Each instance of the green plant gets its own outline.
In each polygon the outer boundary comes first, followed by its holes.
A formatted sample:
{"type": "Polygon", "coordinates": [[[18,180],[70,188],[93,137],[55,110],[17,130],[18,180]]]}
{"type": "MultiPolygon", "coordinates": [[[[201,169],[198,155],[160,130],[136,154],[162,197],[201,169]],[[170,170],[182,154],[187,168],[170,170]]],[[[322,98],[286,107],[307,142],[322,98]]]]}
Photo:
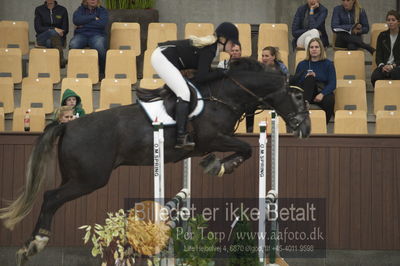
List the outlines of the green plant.
{"type": "Polygon", "coordinates": [[[172,234],[174,245],[174,249],[175,257],[178,261],[175,265],[183,265],[204,266],[208,265],[213,262],[215,256],[216,250],[215,246],[217,241],[217,238],[210,238],[206,232],[208,225],[201,214],[188,221],[188,230],[184,232],[183,227],[178,227],[173,230],[172,234]]]}
{"type": "MultiPolygon", "coordinates": [[[[234,266],[248,265],[249,266],[255,266],[259,265],[258,258],[257,246],[258,244],[256,240],[253,236],[252,228],[251,223],[245,218],[238,221],[233,230],[233,238],[229,254],[229,265],[234,266]]],[[[244,215],[239,217],[245,217],[244,215]]]]}
{"type": "Polygon", "coordinates": [[[155,4],[155,0],[105,0],[105,4],[108,9],[146,9],[153,8],[155,4]]]}

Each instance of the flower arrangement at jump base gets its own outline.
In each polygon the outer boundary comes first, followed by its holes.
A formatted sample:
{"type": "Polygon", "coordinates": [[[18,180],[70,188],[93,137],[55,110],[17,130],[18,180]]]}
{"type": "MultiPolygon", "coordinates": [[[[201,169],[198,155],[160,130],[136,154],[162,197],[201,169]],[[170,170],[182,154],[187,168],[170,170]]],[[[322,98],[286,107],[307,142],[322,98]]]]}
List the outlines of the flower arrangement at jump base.
{"type": "Polygon", "coordinates": [[[108,9],[146,9],[153,8],[155,4],[155,0],[105,0],[105,4],[108,9]]]}

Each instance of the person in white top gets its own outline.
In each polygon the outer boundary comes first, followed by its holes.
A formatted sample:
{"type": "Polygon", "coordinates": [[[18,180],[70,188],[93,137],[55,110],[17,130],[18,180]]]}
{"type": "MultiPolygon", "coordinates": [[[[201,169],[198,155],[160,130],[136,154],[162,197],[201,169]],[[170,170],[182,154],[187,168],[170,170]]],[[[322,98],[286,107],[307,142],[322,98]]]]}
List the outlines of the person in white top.
{"type": "Polygon", "coordinates": [[[388,26],[388,30],[380,33],[377,40],[376,59],[375,57],[377,68],[373,72],[371,76],[371,81],[374,87],[376,81],[379,80],[389,79],[390,80],[400,80],[400,39],[398,38],[400,22],[400,16],[398,12],[394,10],[390,10],[386,16],[386,22],[388,26]]]}
{"type": "Polygon", "coordinates": [[[217,68],[228,69],[229,69],[229,64],[232,59],[240,58],[242,55],[241,46],[240,42],[239,44],[234,44],[233,48],[232,46],[230,53],[229,51],[230,58],[228,59],[223,60],[219,62],[217,68]]]}

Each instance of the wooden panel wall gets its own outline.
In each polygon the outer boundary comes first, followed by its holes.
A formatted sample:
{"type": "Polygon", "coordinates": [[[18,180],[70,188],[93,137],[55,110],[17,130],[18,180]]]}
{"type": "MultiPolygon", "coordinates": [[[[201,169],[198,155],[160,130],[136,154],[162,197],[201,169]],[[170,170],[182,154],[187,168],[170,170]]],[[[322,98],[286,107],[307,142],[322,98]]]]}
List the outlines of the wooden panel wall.
{"type": "MultiPolygon", "coordinates": [[[[391,137],[367,135],[363,136],[342,136],[336,135],[314,136],[305,140],[300,140],[288,135],[280,137],[279,168],[280,197],[305,198],[325,198],[327,211],[327,247],[332,249],[391,250],[400,250],[400,136],[391,137]]],[[[85,224],[103,223],[106,212],[115,211],[124,207],[124,198],[151,198],[153,188],[152,167],[132,167],[124,166],[115,170],[107,186],[89,195],[68,203],[57,212],[53,225],[53,235],[50,244],[54,246],[81,246],[83,233],[76,228],[85,224]]],[[[240,136],[252,145],[254,156],[232,174],[220,178],[203,175],[202,170],[198,165],[199,159],[194,159],[192,165],[192,198],[248,198],[257,197],[258,189],[258,137],[254,136],[240,136]]],[[[1,134],[0,139],[0,198],[8,200],[16,197],[24,183],[25,168],[32,146],[37,135],[27,134],[1,134]]],[[[29,236],[36,220],[40,206],[41,199],[39,199],[30,215],[11,232],[0,226],[0,246],[20,246],[29,236]]],[[[182,185],[182,163],[166,165],[166,196],[171,197],[179,191],[182,185]]],[[[56,161],[50,167],[47,188],[55,187],[60,181],[56,161]]],[[[2,200],[0,206],[5,206],[2,200]]]]}

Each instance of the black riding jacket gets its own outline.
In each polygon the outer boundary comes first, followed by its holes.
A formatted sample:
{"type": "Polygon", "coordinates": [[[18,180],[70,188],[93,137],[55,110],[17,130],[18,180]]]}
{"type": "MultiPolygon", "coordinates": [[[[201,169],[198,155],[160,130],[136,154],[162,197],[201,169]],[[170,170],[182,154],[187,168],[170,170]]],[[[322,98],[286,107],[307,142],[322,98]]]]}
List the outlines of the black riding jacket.
{"type": "Polygon", "coordinates": [[[204,82],[220,78],[224,76],[224,72],[220,71],[215,71],[211,72],[211,65],[213,60],[216,55],[217,49],[217,42],[210,45],[199,48],[192,45],[190,40],[179,40],[175,41],[169,41],[159,44],[160,47],[166,47],[162,52],[167,58],[176,68],[180,70],[189,69],[196,69],[197,71],[194,80],[198,82],[204,82]]]}
{"type": "Polygon", "coordinates": [[[69,28],[68,13],[66,8],[60,5],[58,5],[56,1],[54,8],[51,10],[48,8],[46,2],[42,5],[36,7],[35,12],[35,17],[34,22],[35,30],[37,35],[46,31],[50,29],[59,28],[64,30],[64,34],[63,39],[65,39],[67,34],[68,34],[69,28]]]}

